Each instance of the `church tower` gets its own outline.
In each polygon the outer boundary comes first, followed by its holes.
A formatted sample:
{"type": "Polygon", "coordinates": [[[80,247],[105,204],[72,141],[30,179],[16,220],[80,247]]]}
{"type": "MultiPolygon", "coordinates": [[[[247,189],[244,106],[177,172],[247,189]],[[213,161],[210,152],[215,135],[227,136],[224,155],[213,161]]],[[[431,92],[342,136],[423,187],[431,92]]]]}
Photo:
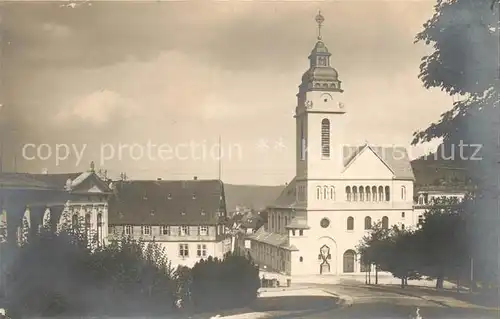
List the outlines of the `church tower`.
{"type": "Polygon", "coordinates": [[[318,28],[317,41],[309,57],[309,69],[303,74],[297,97],[297,105],[295,114],[296,122],[296,151],[296,180],[303,188],[311,190],[311,185],[306,185],[305,180],[312,180],[339,179],[343,168],[343,157],[342,150],[345,115],[346,111],[341,101],[341,97],[343,92],[337,71],[331,65],[331,54],[322,39],[321,30],[324,20],[320,12],[316,17],[318,28]]]}

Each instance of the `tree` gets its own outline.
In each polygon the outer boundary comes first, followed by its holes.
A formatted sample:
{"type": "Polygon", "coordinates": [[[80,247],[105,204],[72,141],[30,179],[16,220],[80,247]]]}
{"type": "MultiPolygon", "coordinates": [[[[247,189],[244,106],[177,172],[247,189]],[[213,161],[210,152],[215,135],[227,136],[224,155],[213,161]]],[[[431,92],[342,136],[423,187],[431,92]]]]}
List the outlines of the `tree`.
{"type": "Polygon", "coordinates": [[[210,257],[197,263],[192,270],[192,296],[195,306],[199,309],[213,311],[233,307],[241,307],[247,305],[255,300],[257,296],[257,292],[260,287],[260,281],[258,267],[247,257],[229,253],[222,260],[214,259],[210,257]]]}
{"type": "Polygon", "coordinates": [[[360,256],[361,260],[364,265],[375,265],[376,276],[375,279],[375,284],[378,284],[378,271],[387,260],[389,251],[387,248],[388,243],[389,243],[387,239],[390,234],[389,229],[384,228],[381,221],[373,224],[369,234],[365,235],[358,246],[357,251],[360,256]]]}
{"type": "Polygon", "coordinates": [[[424,220],[420,223],[419,228],[414,234],[415,238],[414,243],[419,247],[420,265],[418,265],[421,273],[431,277],[437,278],[436,288],[443,288],[443,282],[445,277],[458,276],[463,268],[468,265],[469,255],[467,243],[467,233],[465,203],[460,203],[455,199],[450,199],[442,198],[441,200],[437,200],[434,204],[424,215],[424,220]]]}
{"type": "Polygon", "coordinates": [[[112,315],[130,314],[136,311],[150,311],[154,313],[164,313],[171,310],[175,293],[171,269],[163,251],[154,243],[147,245],[141,242],[124,238],[105,247],[88,244],[90,240],[87,231],[80,232],[78,226],[73,229],[61,230],[55,233],[43,227],[39,233],[34,234],[20,246],[14,245],[10,255],[14,257],[8,271],[8,294],[7,299],[9,312],[30,316],[77,315],[107,314],[112,315]]]}
{"type": "Polygon", "coordinates": [[[401,288],[406,288],[408,279],[420,279],[421,277],[418,270],[420,265],[422,248],[421,245],[421,238],[414,230],[405,230],[395,226],[391,230],[389,234],[385,239],[386,243],[384,246],[387,250],[385,254],[387,257],[386,261],[383,263],[382,270],[391,272],[394,277],[401,279],[401,288]]]}
{"type": "MultiPolygon", "coordinates": [[[[474,224],[483,231],[476,233],[474,244],[476,266],[497,279],[500,274],[498,264],[498,245],[500,234],[498,227],[492,227],[500,222],[498,200],[498,177],[491,172],[498,172],[498,146],[497,137],[500,133],[499,112],[499,104],[500,82],[498,57],[500,52],[498,43],[500,7],[497,0],[438,0],[435,9],[435,13],[424,25],[424,30],[417,35],[416,40],[433,46],[434,52],[422,59],[419,77],[427,88],[439,88],[451,95],[458,94],[463,97],[461,101],[455,102],[450,110],[442,114],[440,120],[421,131],[415,133],[413,144],[431,140],[437,137],[444,137],[442,148],[455,151],[460,143],[480,145],[480,160],[466,160],[465,164],[473,181],[478,187],[478,195],[471,203],[469,210],[476,212],[474,224]]],[[[465,159],[470,159],[477,148],[469,147],[465,149],[465,159]]]]}

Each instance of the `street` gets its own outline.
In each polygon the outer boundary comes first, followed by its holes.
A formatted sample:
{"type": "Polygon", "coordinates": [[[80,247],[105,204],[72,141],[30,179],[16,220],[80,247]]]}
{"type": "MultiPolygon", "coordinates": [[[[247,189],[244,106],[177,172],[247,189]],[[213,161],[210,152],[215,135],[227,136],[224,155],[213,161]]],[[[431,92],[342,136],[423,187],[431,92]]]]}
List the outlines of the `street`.
{"type": "Polygon", "coordinates": [[[420,310],[421,318],[498,318],[499,314],[498,310],[481,308],[452,298],[423,295],[419,296],[413,296],[405,295],[406,291],[398,291],[398,288],[391,291],[385,290],[384,287],[372,286],[367,286],[355,280],[344,280],[340,279],[337,283],[327,284],[307,284],[307,286],[323,290],[330,293],[339,295],[342,298],[349,298],[353,305],[348,305],[337,307],[332,307],[325,309],[312,310],[298,314],[293,314],[274,317],[283,319],[288,318],[360,318],[415,318],[417,306],[420,310]]]}

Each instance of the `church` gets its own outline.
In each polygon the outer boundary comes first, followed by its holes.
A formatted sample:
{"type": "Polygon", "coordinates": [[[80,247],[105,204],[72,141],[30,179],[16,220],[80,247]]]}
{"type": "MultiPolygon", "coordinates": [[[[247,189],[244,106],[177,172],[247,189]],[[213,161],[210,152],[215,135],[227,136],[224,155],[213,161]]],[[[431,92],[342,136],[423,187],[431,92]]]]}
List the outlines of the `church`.
{"type": "Polygon", "coordinates": [[[295,114],[296,130],[296,175],[273,204],[268,207],[268,225],[247,237],[251,255],[257,263],[265,268],[288,276],[299,275],[331,274],[335,275],[364,272],[366,267],[359,262],[355,248],[373,224],[380,221],[385,228],[396,224],[402,227],[413,227],[418,221],[413,208],[413,190],[415,178],[407,151],[404,147],[383,147],[369,144],[354,146],[345,144],[347,108],[342,101],[344,92],[338,72],[331,64],[329,51],[321,36],[321,29],[324,19],[320,12],[315,18],[318,25],[318,35],[316,43],[309,56],[309,68],[303,75],[298,90],[295,114]]]}

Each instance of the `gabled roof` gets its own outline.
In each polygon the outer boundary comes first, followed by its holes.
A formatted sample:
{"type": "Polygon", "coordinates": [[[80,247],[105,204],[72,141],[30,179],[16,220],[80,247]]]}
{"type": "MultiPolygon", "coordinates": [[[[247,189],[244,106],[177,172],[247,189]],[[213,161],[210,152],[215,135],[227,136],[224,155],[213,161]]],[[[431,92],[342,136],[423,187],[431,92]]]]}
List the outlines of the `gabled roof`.
{"type": "Polygon", "coordinates": [[[114,192],[109,201],[108,214],[109,224],[120,225],[214,225],[218,223],[220,212],[226,217],[224,189],[223,183],[219,180],[157,181],[123,181],[115,182],[113,186],[114,192]]]}
{"type": "Polygon", "coordinates": [[[367,149],[370,149],[393,173],[395,179],[410,180],[415,180],[411,164],[406,148],[397,146],[387,147],[374,146],[367,144],[353,147],[349,146],[344,146],[343,150],[344,158],[344,167],[346,168],[354,162],[360,155],[363,152],[367,149]]]}

